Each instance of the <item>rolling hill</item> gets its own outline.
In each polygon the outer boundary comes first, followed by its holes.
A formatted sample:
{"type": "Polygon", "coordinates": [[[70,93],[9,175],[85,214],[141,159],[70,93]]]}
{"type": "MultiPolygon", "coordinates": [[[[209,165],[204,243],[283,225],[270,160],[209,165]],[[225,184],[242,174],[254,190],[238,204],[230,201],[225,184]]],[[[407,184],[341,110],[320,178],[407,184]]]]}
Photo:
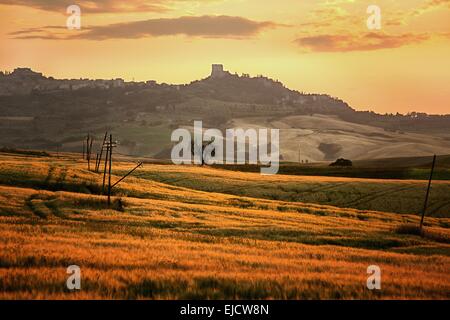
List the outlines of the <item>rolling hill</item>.
{"type": "MultiPolygon", "coordinates": [[[[279,190],[279,200],[265,199],[267,193],[276,193],[280,184],[290,187],[317,189],[317,194],[333,195],[333,188],[343,188],[346,183],[348,194],[352,189],[352,183],[360,184],[354,195],[382,186],[382,182],[321,177],[312,178],[277,175],[272,177],[201,167],[146,164],[114,190],[112,206],[108,207],[101,191],[102,175],[88,171],[78,155],[65,154],[35,155],[0,153],[0,299],[332,299],[447,299],[450,292],[450,284],[448,275],[450,223],[448,215],[427,217],[424,236],[411,233],[408,226],[420,222],[416,214],[386,212],[301,202],[299,198],[289,198],[289,190],[279,190]],[[70,265],[80,265],[82,276],[82,290],[69,293],[65,285],[67,277],[66,268],[70,265]],[[366,288],[367,267],[376,264],[382,269],[382,290],[371,291],[366,288]],[[232,194],[231,190],[239,190],[240,194],[232,194]],[[222,183],[211,183],[218,179],[222,183]]],[[[134,162],[115,159],[113,181],[134,166],[134,162]]],[[[423,185],[422,181],[383,182],[389,185],[385,191],[423,185]]],[[[379,210],[391,201],[372,202],[379,210]]],[[[448,187],[448,182],[442,182],[436,186],[448,187]]]]}
{"type": "Polygon", "coordinates": [[[214,75],[183,85],[158,84],[154,81],[142,82],[124,82],[120,79],[112,80],[58,80],[26,69],[0,76],[0,146],[16,148],[28,148],[80,152],[85,135],[89,133],[96,137],[98,143],[106,130],[115,132],[120,142],[119,152],[132,155],[167,158],[171,147],[170,134],[175,128],[192,126],[194,120],[203,120],[204,128],[265,127],[281,129],[281,151],[284,161],[330,161],[342,156],[353,160],[398,157],[427,156],[431,154],[450,154],[450,116],[412,113],[407,115],[394,114],[386,115],[356,111],[343,101],[325,94],[309,94],[288,89],[280,82],[260,76],[237,75],[225,72],[219,76],[214,75]]]}
{"type": "Polygon", "coordinates": [[[433,154],[444,155],[450,154],[450,141],[444,137],[436,136],[432,134],[409,132],[394,132],[373,126],[353,123],[345,121],[336,116],[314,114],[308,115],[279,117],[268,121],[264,118],[241,118],[235,119],[231,122],[233,127],[254,128],[264,127],[280,129],[280,147],[282,156],[285,161],[297,162],[302,160],[307,162],[333,161],[341,157],[348,158],[354,160],[400,157],[428,156],[433,154]]]}

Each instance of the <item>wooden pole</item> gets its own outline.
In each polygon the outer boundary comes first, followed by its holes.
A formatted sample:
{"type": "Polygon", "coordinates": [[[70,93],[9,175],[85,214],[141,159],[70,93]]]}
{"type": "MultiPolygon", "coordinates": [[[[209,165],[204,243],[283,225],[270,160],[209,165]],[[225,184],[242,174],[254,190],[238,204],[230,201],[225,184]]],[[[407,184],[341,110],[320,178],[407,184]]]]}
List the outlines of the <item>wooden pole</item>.
{"type": "Polygon", "coordinates": [[[105,145],[107,138],[107,132],[105,132],[103,143],[102,143],[100,151],[100,155],[98,160],[98,164],[96,168],[97,173],[98,172],[100,168],[100,165],[102,157],[103,149],[105,145]]]}
{"type": "Polygon", "coordinates": [[[86,159],[88,163],[88,170],[89,168],[89,143],[90,137],[88,133],[86,140],[86,159]]]}
{"type": "Polygon", "coordinates": [[[109,150],[110,146],[107,146],[106,148],[106,152],[104,166],[103,178],[102,193],[102,194],[106,193],[104,191],[105,188],[106,174],[107,167],[109,154],[109,150]]]}
{"type": "MultiPolygon", "coordinates": [[[[99,172],[100,158],[100,153],[97,153],[97,156],[95,168],[95,172],[99,173],[97,172],[99,172]]],[[[103,148],[102,146],[101,149],[103,148]]]]}
{"type": "Polygon", "coordinates": [[[94,171],[97,172],[97,166],[99,155],[99,153],[96,153],[96,158],[94,171]]]}
{"type": "Polygon", "coordinates": [[[427,191],[425,201],[421,219],[420,224],[420,231],[422,232],[423,225],[424,219],[426,212],[427,209],[429,196],[431,187],[432,179],[434,171],[436,160],[436,155],[434,155],[430,175],[427,191]]]}
{"type": "Polygon", "coordinates": [[[98,173],[99,171],[100,164],[101,160],[100,157],[103,149],[103,145],[102,144],[100,151],[100,153],[97,153],[97,157],[96,160],[95,169],[94,171],[98,173]]]}
{"type": "Polygon", "coordinates": [[[89,142],[90,138],[89,133],[86,138],[86,160],[88,160],[89,146],[89,142]]]}
{"type": "Polygon", "coordinates": [[[89,154],[90,157],[92,152],[92,147],[94,139],[93,136],[90,141],[89,154]]]}
{"type": "Polygon", "coordinates": [[[90,172],[90,166],[91,154],[93,142],[94,139],[90,137],[90,139],[88,151],[88,169],[90,172]]]}
{"type": "Polygon", "coordinates": [[[83,139],[83,144],[82,155],[83,161],[85,158],[85,142],[83,139]]]}
{"type": "Polygon", "coordinates": [[[109,152],[109,170],[108,187],[108,206],[110,206],[111,202],[111,180],[112,162],[112,147],[113,149],[112,141],[112,134],[110,134],[109,145],[110,145],[109,152]]]}

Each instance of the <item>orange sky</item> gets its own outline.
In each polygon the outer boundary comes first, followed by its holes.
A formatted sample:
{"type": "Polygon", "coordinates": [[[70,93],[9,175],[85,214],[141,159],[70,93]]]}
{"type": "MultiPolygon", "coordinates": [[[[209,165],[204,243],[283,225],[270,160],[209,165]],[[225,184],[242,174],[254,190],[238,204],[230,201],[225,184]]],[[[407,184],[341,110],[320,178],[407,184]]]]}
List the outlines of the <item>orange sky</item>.
{"type": "Polygon", "coordinates": [[[450,113],[450,0],[276,0],[204,0],[200,1],[178,0],[99,0],[95,1],[39,0],[0,0],[0,70],[10,70],[21,65],[58,78],[106,78],[121,77],[128,80],[153,80],[170,83],[185,83],[208,76],[211,63],[223,63],[228,70],[239,73],[262,74],[281,81],[290,88],[313,93],[326,93],[341,98],[358,110],[371,110],[382,113],[418,111],[430,113],[450,113]],[[78,4],[82,11],[82,30],[67,30],[66,25],[66,9],[69,4],[78,4]],[[367,7],[375,3],[382,9],[382,30],[367,30],[367,7]]]}

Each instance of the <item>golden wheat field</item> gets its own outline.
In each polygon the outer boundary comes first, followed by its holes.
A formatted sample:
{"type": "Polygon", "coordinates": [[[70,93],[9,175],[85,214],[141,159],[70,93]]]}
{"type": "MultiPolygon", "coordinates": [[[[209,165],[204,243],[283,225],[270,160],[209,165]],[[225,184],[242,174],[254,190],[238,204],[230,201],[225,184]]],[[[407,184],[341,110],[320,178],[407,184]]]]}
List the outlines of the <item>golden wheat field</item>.
{"type": "MultiPolygon", "coordinates": [[[[405,226],[418,223],[420,218],[417,214],[387,212],[321,204],[299,202],[293,197],[270,201],[254,188],[267,189],[282,183],[325,187],[329,183],[339,183],[341,187],[357,183],[363,188],[381,188],[376,183],[425,187],[424,181],[374,181],[361,179],[285,176],[263,176],[202,167],[146,164],[114,189],[112,206],[108,208],[105,196],[101,195],[102,175],[87,170],[87,164],[77,156],[68,154],[37,157],[2,153],[0,160],[0,299],[450,299],[450,214],[427,217],[423,236],[402,232],[405,226]],[[66,288],[67,268],[70,264],[81,267],[81,290],[71,292],[66,288]],[[382,272],[381,290],[367,290],[367,267],[378,264],[382,272]],[[175,183],[176,178],[190,181],[185,187],[175,183]],[[211,190],[205,190],[205,184],[211,184],[211,190]],[[229,188],[242,188],[237,193],[229,188]]],[[[113,161],[113,183],[134,166],[132,161],[113,161]]],[[[439,204],[448,201],[449,181],[441,181],[436,184],[439,204]]]]}

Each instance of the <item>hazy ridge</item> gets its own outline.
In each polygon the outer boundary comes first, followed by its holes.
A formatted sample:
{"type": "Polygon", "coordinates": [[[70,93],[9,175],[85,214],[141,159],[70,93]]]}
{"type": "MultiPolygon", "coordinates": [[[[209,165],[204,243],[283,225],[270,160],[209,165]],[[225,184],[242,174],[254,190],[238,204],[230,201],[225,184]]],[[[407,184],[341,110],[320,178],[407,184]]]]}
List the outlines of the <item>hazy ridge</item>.
{"type": "Polygon", "coordinates": [[[203,120],[205,127],[213,127],[222,129],[236,127],[268,127],[281,129],[281,151],[284,161],[331,161],[340,156],[356,159],[395,157],[424,156],[432,154],[450,154],[450,116],[413,113],[407,115],[395,114],[380,115],[373,112],[361,112],[355,110],[342,100],[324,94],[309,94],[288,89],[280,82],[262,76],[254,77],[224,72],[218,76],[213,72],[209,77],[183,85],[158,84],[154,81],[140,82],[126,82],[121,79],[105,80],[73,79],[58,80],[23,68],[8,74],[0,74],[0,145],[9,147],[30,148],[70,151],[80,151],[83,138],[89,132],[100,139],[106,129],[112,131],[120,141],[120,152],[133,155],[166,157],[171,145],[170,132],[178,127],[191,126],[194,120],[203,120]]]}

